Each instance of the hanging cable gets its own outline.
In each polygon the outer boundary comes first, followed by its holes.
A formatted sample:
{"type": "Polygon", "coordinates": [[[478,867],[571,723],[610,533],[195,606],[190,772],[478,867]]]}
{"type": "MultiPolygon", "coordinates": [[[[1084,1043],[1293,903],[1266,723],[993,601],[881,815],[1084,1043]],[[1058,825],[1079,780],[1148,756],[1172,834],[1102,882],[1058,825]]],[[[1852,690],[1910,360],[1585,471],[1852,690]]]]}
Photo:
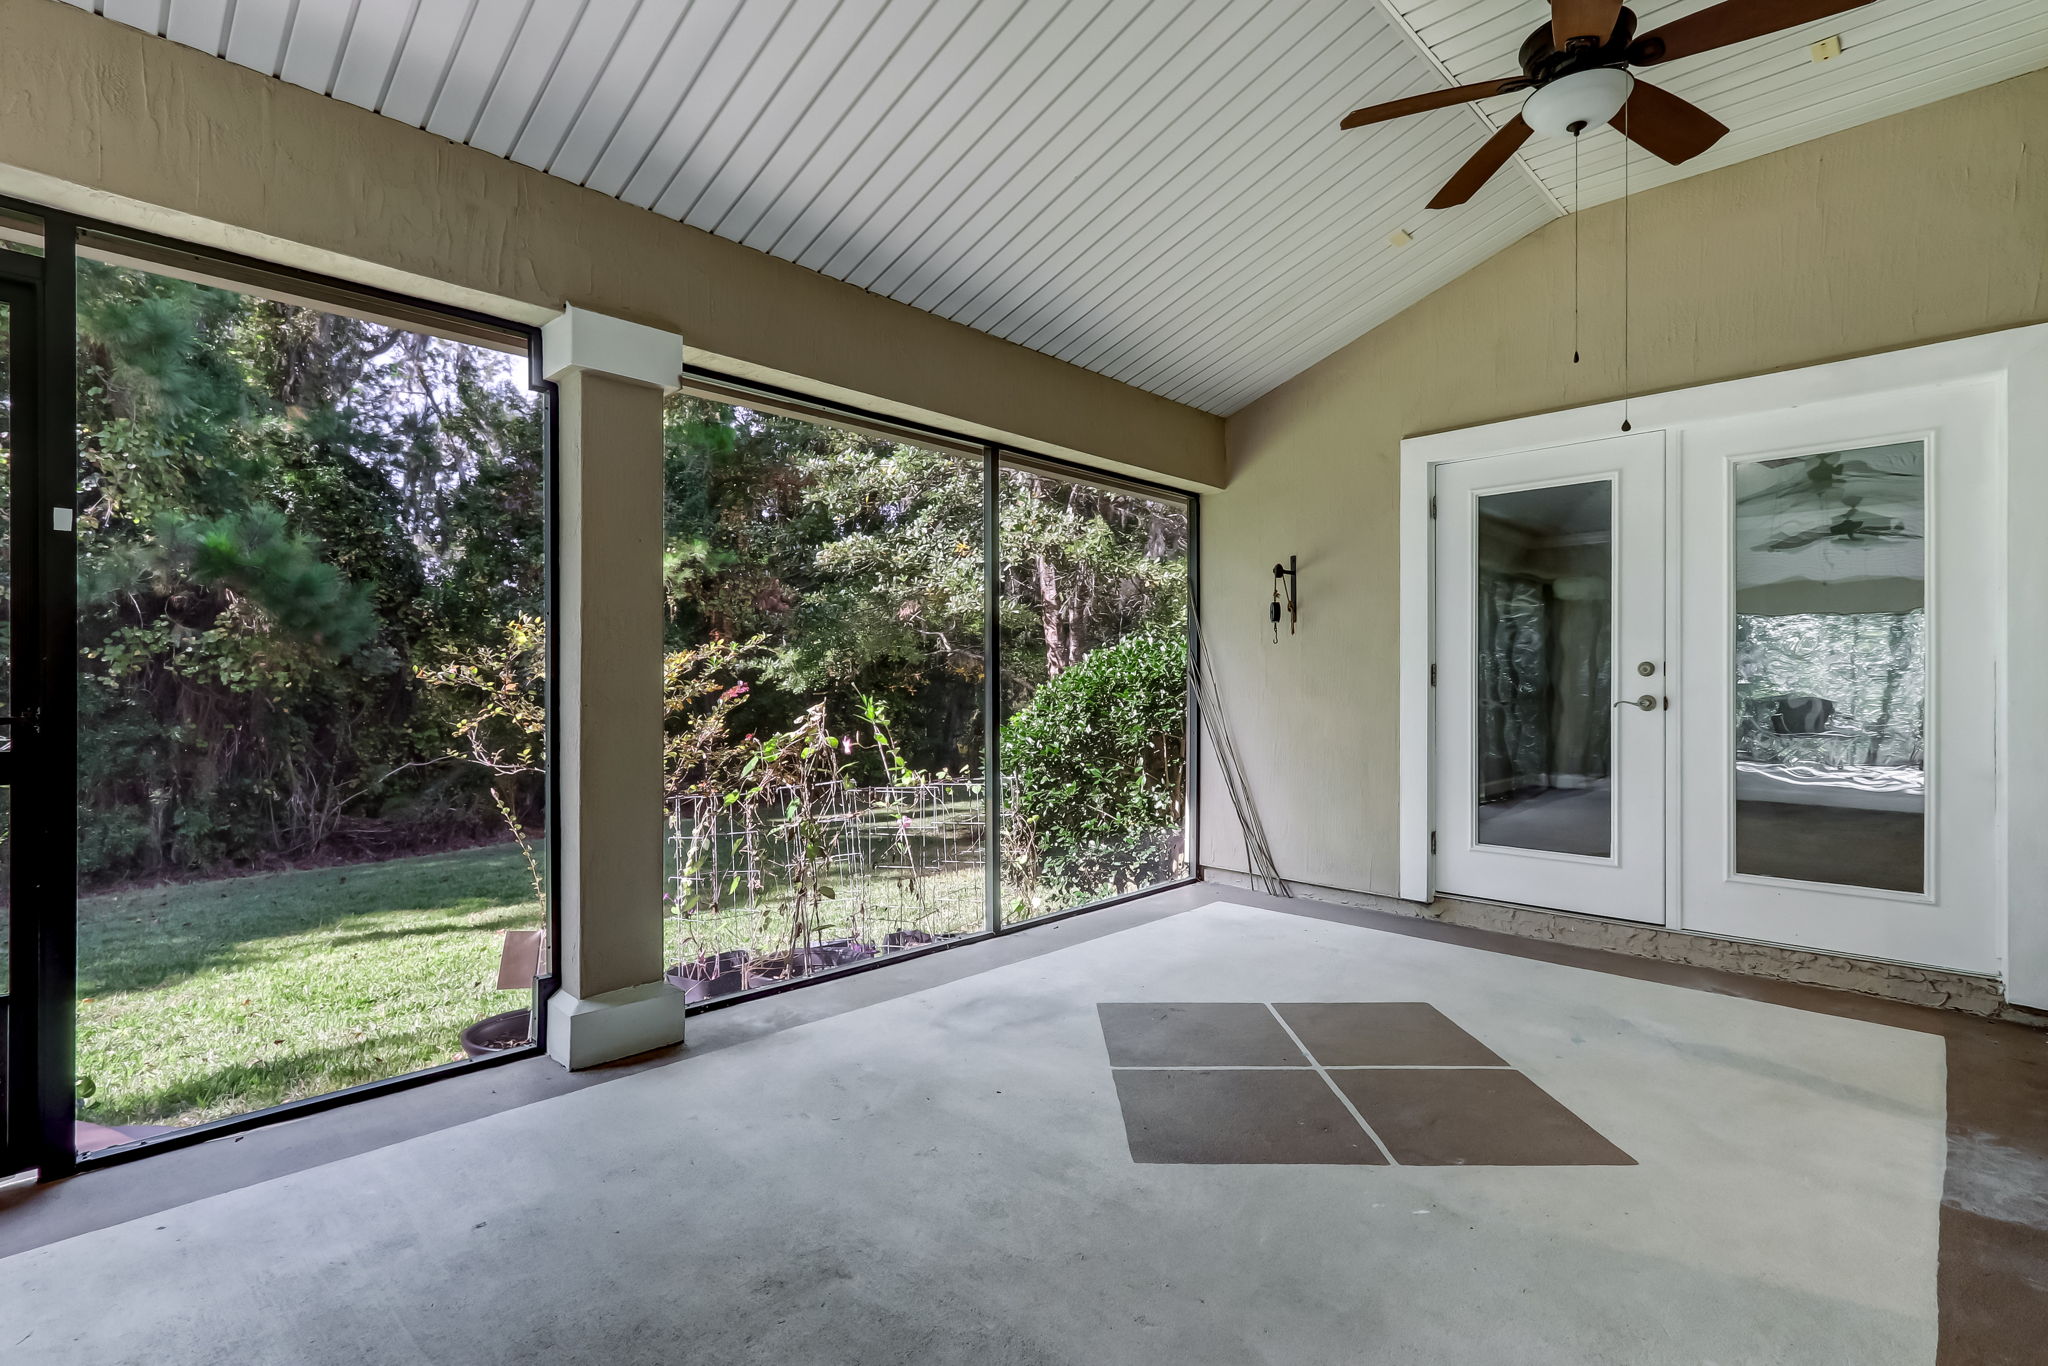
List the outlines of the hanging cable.
{"type": "Polygon", "coordinates": [[[1207,735],[1247,853],[1248,875],[1253,888],[1287,899],[1294,895],[1279,872],[1252,797],[1244,769],[1226,714],[1198,608],[1191,603],[1189,609],[1193,645],[1186,663],[1187,686],[1195,698],[1202,731],[1207,735]]]}

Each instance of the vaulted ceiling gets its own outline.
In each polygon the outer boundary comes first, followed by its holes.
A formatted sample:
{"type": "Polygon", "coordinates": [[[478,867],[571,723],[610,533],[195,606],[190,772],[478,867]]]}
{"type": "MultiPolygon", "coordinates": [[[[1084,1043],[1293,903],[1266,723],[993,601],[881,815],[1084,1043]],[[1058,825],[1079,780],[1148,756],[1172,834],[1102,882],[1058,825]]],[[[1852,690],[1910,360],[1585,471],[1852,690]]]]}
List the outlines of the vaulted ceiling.
{"type": "MultiPolygon", "coordinates": [[[[1450,172],[1520,106],[1516,95],[1344,133],[1336,120],[1354,105],[1515,72],[1518,45],[1548,14],[1542,0],[65,0],[116,20],[539,169],[865,288],[1212,412],[1231,412],[1568,209],[1622,193],[1624,142],[1605,128],[1587,137],[1576,192],[1569,144],[1534,141],[1467,206],[1435,213],[1423,207],[1450,172]]],[[[1733,129],[1715,149],[1678,169],[1633,152],[1625,170],[1632,190],[1711,169],[2048,65],[2048,5],[2039,0],[1882,0],[1833,19],[1658,69],[1656,82],[1702,105],[1733,129]],[[1817,65],[1808,45],[1840,35],[1843,55],[1817,65]]],[[[1640,0],[1644,29],[1706,0],[1640,0]]]]}

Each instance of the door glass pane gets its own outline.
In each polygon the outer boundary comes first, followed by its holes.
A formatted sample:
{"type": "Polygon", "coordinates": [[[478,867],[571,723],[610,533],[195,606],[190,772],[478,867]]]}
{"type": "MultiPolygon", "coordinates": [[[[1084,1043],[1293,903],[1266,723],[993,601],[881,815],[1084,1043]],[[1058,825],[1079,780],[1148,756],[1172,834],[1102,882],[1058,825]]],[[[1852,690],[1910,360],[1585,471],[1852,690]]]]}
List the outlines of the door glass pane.
{"type": "Polygon", "coordinates": [[[77,273],[79,754],[78,1086],[80,1150],[102,1150],[182,1127],[516,1046],[528,1036],[531,978],[544,919],[545,709],[543,412],[520,357],[374,322],[86,259],[77,273]]]}
{"type": "Polygon", "coordinates": [[[1481,496],[1478,501],[1475,677],[1478,843],[1488,845],[1604,857],[1611,853],[1612,582],[1612,483],[1598,480],[1481,496]]]}
{"type": "Polygon", "coordinates": [[[1004,466],[999,487],[1003,811],[1002,916],[1011,924],[1183,877],[1188,873],[1186,830],[1186,687],[1189,518],[1186,504],[1021,467],[1004,466]]]}
{"type": "Polygon", "coordinates": [[[1923,445],[1908,443],[1743,463],[1734,468],[1735,871],[1743,874],[1912,892],[1923,891],[1926,793],[1926,505],[1923,445]]]}
{"type": "Polygon", "coordinates": [[[985,930],[987,922],[983,740],[984,489],[983,460],[681,394],[666,408],[666,802],[670,829],[666,932],[670,980],[695,1001],[775,986],[985,930]]]}
{"type": "MultiPolygon", "coordinates": [[[[9,306],[0,302],[0,715],[12,715],[12,545],[11,512],[15,446],[13,390],[11,357],[13,318],[9,306]]],[[[13,726],[0,724],[0,749],[10,748],[13,726]]]]}

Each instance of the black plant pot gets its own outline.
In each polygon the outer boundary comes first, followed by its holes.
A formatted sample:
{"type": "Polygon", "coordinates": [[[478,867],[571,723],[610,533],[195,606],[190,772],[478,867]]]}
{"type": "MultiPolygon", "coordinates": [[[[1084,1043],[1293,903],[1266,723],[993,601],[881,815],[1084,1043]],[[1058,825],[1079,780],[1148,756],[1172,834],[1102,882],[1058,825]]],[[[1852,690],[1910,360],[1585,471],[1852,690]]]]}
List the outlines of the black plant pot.
{"type": "Polygon", "coordinates": [[[932,944],[952,941],[963,937],[958,933],[946,933],[935,936],[921,930],[890,931],[883,938],[881,946],[883,953],[921,947],[932,944]]]}
{"type": "Polygon", "coordinates": [[[460,1043],[466,1058],[475,1059],[527,1045],[532,1037],[530,1010],[524,1008],[490,1016],[469,1026],[461,1032],[460,1043]]]}
{"type": "Polygon", "coordinates": [[[698,1001],[734,994],[743,989],[751,956],[747,950],[737,949],[706,956],[671,968],[666,975],[668,982],[684,991],[686,1001],[698,1001]]]}

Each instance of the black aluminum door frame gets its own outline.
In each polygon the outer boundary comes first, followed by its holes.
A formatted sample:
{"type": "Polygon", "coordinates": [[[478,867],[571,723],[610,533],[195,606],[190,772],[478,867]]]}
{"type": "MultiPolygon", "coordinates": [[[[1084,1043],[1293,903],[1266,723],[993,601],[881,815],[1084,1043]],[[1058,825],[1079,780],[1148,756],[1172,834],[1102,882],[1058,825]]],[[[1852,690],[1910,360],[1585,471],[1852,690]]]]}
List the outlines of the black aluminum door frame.
{"type": "Polygon", "coordinates": [[[45,1180],[74,1169],[72,1063],[75,1024],[68,994],[51,988],[69,982],[75,937],[75,810],[68,776],[75,763],[74,703],[75,585],[71,424],[74,414],[70,224],[46,217],[45,255],[0,251],[0,301],[8,305],[12,413],[9,541],[11,653],[10,748],[0,759],[0,782],[8,785],[10,934],[4,1149],[0,1147],[0,1174],[36,1169],[45,1180]]]}

